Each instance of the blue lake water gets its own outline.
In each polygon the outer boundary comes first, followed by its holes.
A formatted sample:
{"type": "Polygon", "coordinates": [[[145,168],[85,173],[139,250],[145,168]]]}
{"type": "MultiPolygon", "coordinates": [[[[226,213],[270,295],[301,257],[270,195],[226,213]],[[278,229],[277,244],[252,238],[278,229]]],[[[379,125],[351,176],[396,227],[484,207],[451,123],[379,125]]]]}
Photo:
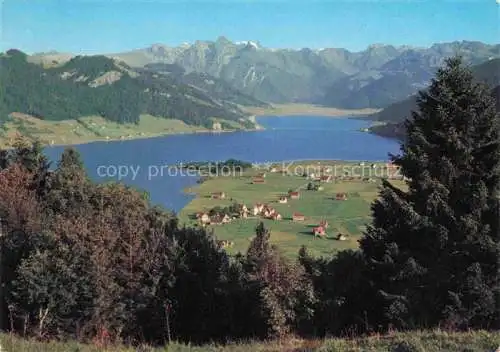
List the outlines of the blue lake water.
{"type": "MultiPolygon", "coordinates": [[[[258,122],[265,127],[263,131],[174,135],[148,139],[110,142],[98,142],[75,146],[80,153],[90,176],[97,181],[104,181],[118,180],[118,176],[113,174],[120,166],[122,171],[128,170],[128,174],[121,178],[121,182],[140,188],[149,192],[153,202],[179,212],[193,197],[184,193],[183,189],[196,183],[197,178],[186,176],[175,176],[161,173],[162,166],[191,161],[220,161],[232,158],[253,162],[266,162],[317,159],[380,161],[388,159],[388,153],[396,153],[400,150],[398,142],[360,131],[358,129],[370,126],[370,122],[356,119],[302,116],[292,117],[259,117],[258,122]]],[[[47,147],[46,152],[50,159],[56,161],[65,147],[47,147]]]]}

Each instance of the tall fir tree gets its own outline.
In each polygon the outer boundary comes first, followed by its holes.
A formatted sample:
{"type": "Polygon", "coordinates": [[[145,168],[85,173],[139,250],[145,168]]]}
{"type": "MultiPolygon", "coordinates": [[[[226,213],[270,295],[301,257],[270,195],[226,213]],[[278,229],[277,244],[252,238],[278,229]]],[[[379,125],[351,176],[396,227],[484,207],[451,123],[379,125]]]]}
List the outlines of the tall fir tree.
{"type": "Polygon", "coordinates": [[[455,328],[478,327],[491,327],[499,322],[495,305],[499,290],[498,267],[499,245],[499,199],[500,167],[499,118],[487,87],[474,82],[471,71],[463,65],[459,56],[447,60],[445,66],[439,69],[428,91],[419,93],[418,108],[406,122],[407,138],[401,148],[401,155],[392,157],[394,164],[400,166],[403,174],[409,179],[407,190],[398,189],[386,180],[383,184],[379,199],[372,204],[373,222],[360,242],[362,250],[369,267],[369,277],[374,289],[379,292],[380,316],[371,318],[401,328],[442,324],[455,328]]]}

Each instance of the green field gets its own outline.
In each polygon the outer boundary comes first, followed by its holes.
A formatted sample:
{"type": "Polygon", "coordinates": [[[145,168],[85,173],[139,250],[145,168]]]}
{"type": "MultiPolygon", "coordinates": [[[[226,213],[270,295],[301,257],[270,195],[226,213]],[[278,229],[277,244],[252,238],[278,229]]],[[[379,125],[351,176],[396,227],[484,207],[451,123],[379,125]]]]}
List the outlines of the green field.
{"type": "MultiPolygon", "coordinates": [[[[204,127],[188,125],[182,121],[174,119],[169,119],[147,115],[141,115],[138,124],[121,124],[93,116],[79,118],[75,120],[53,121],[39,119],[25,114],[13,113],[4,122],[0,121],[0,147],[10,147],[18,135],[30,140],[38,140],[45,145],[63,145],[87,143],[94,141],[101,141],[124,140],[155,137],[164,135],[190,133],[197,133],[210,132],[204,127]]],[[[223,122],[232,129],[237,130],[245,129],[238,122],[213,119],[214,121],[223,122]]]]}
{"type": "Polygon", "coordinates": [[[89,352],[107,351],[112,352],[132,352],[136,351],[151,352],[200,352],[204,351],[219,352],[278,352],[282,351],[299,352],[312,351],[325,352],[441,352],[447,351],[460,352],[495,352],[500,345],[500,336],[498,332],[472,331],[460,333],[449,333],[442,331],[436,330],[434,331],[416,331],[404,333],[394,333],[384,336],[377,335],[363,338],[338,338],[306,340],[292,338],[278,342],[249,342],[235,343],[224,346],[220,346],[212,344],[197,347],[178,343],[172,343],[163,347],[153,348],[145,346],[138,348],[119,346],[111,346],[104,349],[99,347],[72,342],[58,342],[44,343],[26,339],[22,339],[12,335],[0,334],[0,346],[7,352],[68,352],[72,351],[89,352]]]}
{"type": "MultiPolygon", "coordinates": [[[[228,250],[232,253],[246,250],[254,234],[256,225],[262,220],[271,233],[271,241],[276,244],[289,256],[294,256],[303,244],[315,255],[329,255],[337,251],[350,248],[357,248],[359,238],[366,225],[370,220],[370,205],[377,196],[381,180],[373,176],[373,182],[358,180],[342,180],[329,183],[321,183],[323,190],[306,190],[307,184],[312,181],[300,175],[284,175],[279,172],[266,172],[265,184],[252,184],[252,177],[263,170],[252,169],[240,175],[226,177],[222,176],[214,177],[186,191],[197,195],[178,215],[182,223],[196,226],[199,222],[192,216],[198,212],[207,211],[216,206],[226,207],[235,202],[246,205],[251,211],[255,203],[267,203],[274,208],[282,215],[283,219],[274,221],[259,217],[239,218],[228,224],[210,225],[208,229],[213,229],[218,239],[234,241],[234,246],[228,250]],[[322,219],[329,222],[326,238],[313,237],[312,230],[322,219]],[[290,200],[285,205],[278,202],[279,197],[287,194],[289,189],[300,190],[300,199],[290,200]],[[290,219],[295,211],[305,215],[304,222],[294,222],[290,219]],[[226,192],[226,199],[213,199],[209,196],[214,192],[226,192]],[[348,193],[348,200],[335,200],[335,195],[340,192],[348,193]],[[340,241],[335,238],[339,233],[348,234],[350,238],[346,241],[340,241]]],[[[348,169],[356,163],[323,161],[320,165],[316,162],[293,163],[297,170],[302,170],[301,166],[311,170],[319,165],[340,170],[344,167],[348,169]]],[[[404,186],[403,181],[392,181],[400,186],[404,186]]],[[[377,164],[381,171],[384,164],[377,164]]],[[[368,175],[370,171],[364,170],[364,175],[368,175]]],[[[354,171],[359,174],[361,170],[354,171]]]]}
{"type": "Polygon", "coordinates": [[[306,104],[291,103],[289,104],[273,104],[268,107],[250,107],[240,106],[241,109],[255,115],[274,116],[301,116],[305,115],[316,116],[343,117],[347,116],[368,115],[376,113],[380,111],[380,109],[367,108],[361,109],[340,109],[331,107],[327,107],[318,105],[306,104]]]}

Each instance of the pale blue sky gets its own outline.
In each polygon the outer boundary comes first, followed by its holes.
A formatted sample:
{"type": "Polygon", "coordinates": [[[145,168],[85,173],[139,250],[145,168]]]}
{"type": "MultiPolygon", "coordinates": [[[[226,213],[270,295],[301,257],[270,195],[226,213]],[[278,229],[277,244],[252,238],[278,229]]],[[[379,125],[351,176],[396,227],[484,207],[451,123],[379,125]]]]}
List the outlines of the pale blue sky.
{"type": "Polygon", "coordinates": [[[493,0],[419,0],[381,0],[377,1],[339,0],[258,0],[254,1],[232,0],[192,1],[174,0],[3,0],[1,21],[0,51],[17,48],[29,53],[53,50],[76,53],[111,53],[145,47],[155,43],[163,43],[172,46],[197,40],[215,40],[218,36],[223,35],[234,41],[245,40],[256,40],[268,47],[303,48],[342,47],[355,51],[364,49],[371,43],[402,45],[428,46],[433,43],[460,40],[476,40],[488,43],[500,43],[500,5],[493,0]]]}

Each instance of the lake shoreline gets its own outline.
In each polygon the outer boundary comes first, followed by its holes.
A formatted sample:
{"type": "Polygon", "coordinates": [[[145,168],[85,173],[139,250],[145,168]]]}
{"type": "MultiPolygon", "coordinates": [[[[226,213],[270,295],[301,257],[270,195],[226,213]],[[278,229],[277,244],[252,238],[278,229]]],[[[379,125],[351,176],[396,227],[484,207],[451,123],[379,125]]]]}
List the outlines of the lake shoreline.
{"type": "MultiPolygon", "coordinates": [[[[177,212],[184,208],[192,199],[192,195],[185,194],[185,188],[196,185],[197,177],[181,177],[175,166],[181,163],[192,163],[208,161],[220,162],[232,159],[243,160],[256,164],[276,163],[288,165],[306,161],[312,164],[336,161],[340,165],[358,161],[386,162],[388,153],[397,153],[399,148],[393,141],[357,131],[367,123],[348,118],[336,119],[308,116],[301,118],[275,118],[255,117],[266,129],[251,131],[260,133],[215,132],[185,133],[170,137],[158,136],[121,140],[127,143],[102,143],[102,141],[90,143],[80,143],[72,147],[80,152],[91,177],[101,182],[107,180],[121,181],[147,191],[151,194],[152,202],[177,212]],[[116,170],[125,166],[128,171],[118,175],[116,170]],[[111,170],[101,170],[99,175],[97,168],[104,165],[111,170]],[[139,172],[132,172],[131,167],[139,172]]],[[[50,160],[57,162],[67,145],[54,146],[43,148],[50,160]]]]}
{"type": "MultiPolygon", "coordinates": [[[[261,108],[251,107],[253,108],[242,107],[243,111],[253,114],[247,118],[257,126],[252,129],[216,130],[202,129],[191,131],[171,131],[163,133],[153,134],[142,136],[139,135],[125,138],[93,138],[66,143],[57,143],[51,144],[45,141],[41,141],[44,147],[67,147],[83,145],[94,143],[140,140],[179,135],[187,135],[229,133],[242,132],[254,132],[266,130],[263,126],[258,124],[257,120],[262,117],[280,117],[291,118],[309,116],[331,118],[340,118],[359,119],[377,112],[379,110],[373,109],[369,109],[347,110],[306,104],[276,104],[271,108],[261,108]]],[[[0,141],[0,148],[5,149],[13,148],[7,144],[0,141]]]]}
{"type": "Polygon", "coordinates": [[[215,134],[227,133],[248,132],[257,132],[263,130],[259,128],[254,129],[250,129],[228,130],[204,130],[184,132],[172,132],[155,135],[144,136],[140,136],[122,139],[118,138],[108,139],[97,139],[86,141],[73,143],[53,144],[44,144],[43,147],[66,147],[77,146],[95,143],[101,143],[122,142],[153,139],[165,137],[169,136],[188,135],[215,134]]]}

